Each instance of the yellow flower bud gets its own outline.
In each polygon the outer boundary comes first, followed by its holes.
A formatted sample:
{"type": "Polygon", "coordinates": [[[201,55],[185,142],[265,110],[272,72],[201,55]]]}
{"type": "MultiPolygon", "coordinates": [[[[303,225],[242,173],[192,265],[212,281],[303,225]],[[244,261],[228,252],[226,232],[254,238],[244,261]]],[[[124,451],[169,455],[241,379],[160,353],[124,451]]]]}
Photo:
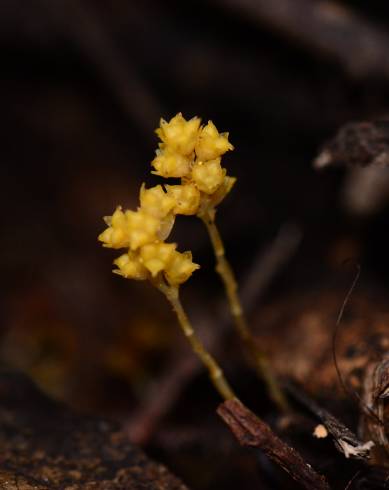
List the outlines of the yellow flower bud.
{"type": "Polygon", "coordinates": [[[157,129],[156,132],[160,139],[169,147],[174,151],[182,155],[189,155],[193,152],[197,139],[201,120],[197,116],[187,121],[184,118],[180,112],[167,123],[163,118],[160,122],[160,128],[157,129]]]}
{"type": "Polygon", "coordinates": [[[191,252],[186,252],[182,253],[174,251],[172,259],[169,265],[165,270],[165,276],[170,285],[177,286],[187,281],[192,274],[195,270],[200,268],[199,265],[192,262],[192,256],[191,252]]]}
{"type": "Polygon", "coordinates": [[[118,268],[113,271],[113,272],[126,278],[134,279],[139,280],[143,280],[147,279],[149,273],[142,263],[140,261],[138,255],[133,252],[129,251],[128,253],[122,255],[113,262],[118,268]]]}
{"type": "Polygon", "coordinates": [[[200,190],[207,194],[213,194],[223,182],[225,175],[226,171],[221,167],[220,163],[221,159],[217,157],[217,159],[204,162],[198,162],[193,166],[192,173],[192,179],[197,186],[200,190]]]}
{"type": "Polygon", "coordinates": [[[187,176],[190,172],[190,165],[191,159],[188,157],[171,150],[170,147],[162,150],[157,150],[157,155],[152,162],[152,166],[156,169],[152,173],[160,176],[166,178],[179,178],[187,176]]]}
{"type": "Polygon", "coordinates": [[[193,215],[197,213],[200,203],[200,192],[195,185],[191,184],[185,184],[181,185],[172,185],[174,186],[166,185],[168,195],[172,197],[175,202],[174,213],[178,214],[189,215],[193,215]]]}
{"type": "Polygon", "coordinates": [[[145,184],[142,184],[140,192],[140,199],[141,209],[153,216],[159,219],[164,218],[171,212],[175,205],[175,200],[164,191],[161,185],[146,189],[145,184]]]}
{"type": "Polygon", "coordinates": [[[116,249],[130,246],[129,245],[129,237],[128,232],[127,221],[125,215],[122,210],[120,206],[116,208],[116,209],[112,216],[105,217],[104,221],[110,226],[102,232],[98,237],[98,240],[102,242],[104,247],[112,248],[116,249]]]}
{"type": "Polygon", "coordinates": [[[198,140],[195,146],[195,151],[199,160],[206,161],[214,159],[221,156],[229,150],[233,150],[234,148],[232,144],[228,140],[228,133],[219,134],[218,130],[211,120],[207,125],[203,127],[200,131],[198,140]]]}
{"type": "Polygon", "coordinates": [[[125,215],[122,210],[121,206],[118,206],[112,216],[110,225],[113,227],[125,227],[126,224],[126,220],[125,215]]]}
{"type": "Polygon", "coordinates": [[[129,246],[131,250],[135,250],[148,243],[155,241],[160,227],[160,221],[156,218],[147,213],[141,209],[135,212],[129,210],[124,213],[127,219],[129,242],[129,246]]]}
{"type": "Polygon", "coordinates": [[[154,278],[159,272],[160,272],[168,267],[173,257],[174,252],[177,244],[167,244],[163,242],[159,242],[157,243],[147,244],[140,249],[140,257],[143,264],[151,273],[154,278]]]}
{"type": "Polygon", "coordinates": [[[98,237],[98,240],[102,242],[104,247],[118,249],[122,248],[127,247],[129,243],[128,234],[124,230],[120,229],[116,229],[109,227],[102,232],[98,237]]]}

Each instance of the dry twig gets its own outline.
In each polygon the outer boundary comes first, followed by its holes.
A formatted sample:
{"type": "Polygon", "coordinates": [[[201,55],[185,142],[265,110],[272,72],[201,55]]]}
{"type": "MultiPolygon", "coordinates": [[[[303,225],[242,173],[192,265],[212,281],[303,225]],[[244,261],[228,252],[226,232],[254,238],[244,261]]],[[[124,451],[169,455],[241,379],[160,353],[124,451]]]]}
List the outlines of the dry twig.
{"type": "Polygon", "coordinates": [[[236,400],[229,400],[220,405],[217,412],[233,433],[241,445],[260,449],[272,460],[281,467],[296,481],[304,488],[308,490],[321,490],[330,489],[324,477],[318,474],[302,457],[296,450],[285,443],[273,432],[269,426],[250,411],[240,402],[236,400]]]}
{"type": "Polygon", "coordinates": [[[326,410],[321,407],[313,400],[300,390],[288,383],[287,389],[294,397],[320,420],[332,436],[334,440],[336,448],[348,458],[353,458],[367,460],[370,455],[370,450],[374,445],[373,441],[364,442],[359,439],[356,435],[339,420],[326,410]]]}

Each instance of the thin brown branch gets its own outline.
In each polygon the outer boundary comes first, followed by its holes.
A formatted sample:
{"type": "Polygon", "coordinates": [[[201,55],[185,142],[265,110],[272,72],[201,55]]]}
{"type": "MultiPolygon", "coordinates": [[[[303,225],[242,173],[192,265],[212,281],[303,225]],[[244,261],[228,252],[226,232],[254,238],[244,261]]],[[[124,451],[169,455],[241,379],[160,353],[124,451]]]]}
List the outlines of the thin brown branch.
{"type": "Polygon", "coordinates": [[[367,460],[370,456],[370,451],[374,444],[370,441],[365,442],[360,440],[354,433],[332,414],[320,406],[300,389],[288,383],[287,388],[288,392],[294,396],[298,401],[321,421],[333,438],[336,448],[347,458],[353,458],[367,460]]]}
{"type": "Polygon", "coordinates": [[[329,487],[324,477],[316,472],[302,457],[295,449],[289,446],[278,437],[265,422],[260,419],[248,409],[240,402],[236,400],[230,400],[221,404],[217,411],[220,416],[230,429],[238,441],[243,446],[257,448],[261,450],[273,461],[285,471],[304,488],[308,490],[328,490],[329,487]]]}
{"type": "Polygon", "coordinates": [[[345,7],[331,1],[293,0],[215,0],[215,2],[257,22],[298,42],[314,53],[320,53],[341,64],[349,74],[355,77],[379,76],[389,77],[389,35],[381,29],[345,7]]]}

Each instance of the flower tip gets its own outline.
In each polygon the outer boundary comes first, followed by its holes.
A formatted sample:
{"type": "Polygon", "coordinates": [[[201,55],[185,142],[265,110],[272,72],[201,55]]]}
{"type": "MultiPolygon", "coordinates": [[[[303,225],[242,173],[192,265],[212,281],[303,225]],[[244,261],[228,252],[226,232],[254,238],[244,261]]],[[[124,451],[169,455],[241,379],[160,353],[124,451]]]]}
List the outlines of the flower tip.
{"type": "Polygon", "coordinates": [[[97,238],[98,240],[98,241],[102,242],[104,247],[108,247],[111,240],[112,234],[112,229],[110,228],[106,228],[104,231],[99,234],[97,238]]]}

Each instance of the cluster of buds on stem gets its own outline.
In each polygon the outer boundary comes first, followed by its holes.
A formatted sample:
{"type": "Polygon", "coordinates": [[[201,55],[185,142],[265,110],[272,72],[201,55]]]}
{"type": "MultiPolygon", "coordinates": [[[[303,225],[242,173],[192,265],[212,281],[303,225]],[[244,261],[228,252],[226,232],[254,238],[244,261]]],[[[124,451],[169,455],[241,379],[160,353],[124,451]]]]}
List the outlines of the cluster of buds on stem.
{"type": "Polygon", "coordinates": [[[221,167],[221,155],[234,148],[228,140],[228,133],[220,133],[210,120],[206,126],[201,126],[201,120],[197,116],[187,121],[180,112],[168,122],[161,119],[160,126],[156,131],[161,141],[152,164],[155,170],[151,173],[167,178],[178,178],[182,181],[176,185],[156,186],[148,189],[142,184],[139,197],[140,205],[136,211],[124,210],[119,206],[112,215],[104,218],[108,227],[98,236],[104,247],[127,250],[113,262],[117,268],[113,271],[124,277],[138,280],[153,279],[162,275],[168,284],[175,287],[186,281],[199,266],[192,261],[192,256],[190,252],[179,253],[176,249],[176,244],[165,242],[171,232],[177,214],[188,215],[200,214],[203,209],[212,209],[223,199],[233,186],[235,179],[226,175],[226,170],[221,167]]]}
{"type": "Polygon", "coordinates": [[[179,253],[176,249],[176,243],[165,243],[174,223],[176,200],[167,194],[160,185],[147,189],[143,183],[140,192],[140,205],[136,211],[127,210],[123,211],[121,207],[117,208],[112,216],[104,218],[108,227],[99,235],[99,239],[105,247],[117,249],[126,248],[126,252],[114,261],[117,268],[114,272],[126,278],[139,280],[152,279],[162,274],[170,286],[177,286],[186,281],[199,266],[192,262],[192,256],[190,252],[179,253]]]}
{"type": "Polygon", "coordinates": [[[212,383],[224,399],[233,399],[235,395],[214,358],[207,351],[193,329],[179,299],[179,286],[186,281],[199,266],[192,261],[192,256],[190,252],[179,253],[176,249],[176,244],[165,242],[171,231],[177,215],[197,215],[207,222],[206,216],[214,215],[215,206],[226,196],[233,186],[235,179],[226,175],[226,170],[221,167],[221,155],[234,148],[228,140],[228,133],[220,134],[210,120],[206,126],[201,126],[201,120],[196,117],[186,121],[180,112],[168,122],[161,119],[160,126],[156,131],[161,141],[157,154],[152,163],[154,169],[153,173],[166,178],[180,179],[180,184],[157,186],[147,189],[144,183],[140,188],[140,205],[136,211],[124,210],[119,206],[112,215],[104,219],[108,226],[98,237],[105,247],[117,249],[125,248],[126,252],[114,261],[117,268],[114,272],[128,278],[141,280],[148,279],[164,294],[176,313],[181,328],[195,352],[208,370],[212,383]]]}
{"type": "Polygon", "coordinates": [[[230,191],[236,179],[226,175],[226,170],[221,165],[221,158],[228,150],[233,150],[233,146],[228,140],[228,133],[219,133],[214,124],[210,121],[205,125],[201,126],[201,118],[195,117],[186,121],[180,112],[168,122],[161,118],[160,125],[156,132],[161,141],[156,152],[156,156],[152,162],[154,169],[153,173],[165,178],[181,178],[180,185],[166,185],[167,194],[175,198],[177,203],[175,209],[176,214],[194,215],[203,213],[205,209],[214,209],[230,191]]]}

